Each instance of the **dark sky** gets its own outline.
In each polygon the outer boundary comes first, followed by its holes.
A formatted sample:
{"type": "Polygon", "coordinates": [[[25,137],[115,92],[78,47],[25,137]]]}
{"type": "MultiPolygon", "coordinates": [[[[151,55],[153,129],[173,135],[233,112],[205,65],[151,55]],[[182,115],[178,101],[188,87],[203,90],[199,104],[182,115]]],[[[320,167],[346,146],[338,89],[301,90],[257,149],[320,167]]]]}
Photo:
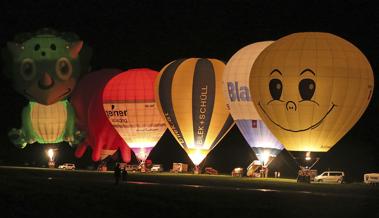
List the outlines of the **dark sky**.
{"type": "MultiPolygon", "coordinates": [[[[51,27],[61,31],[75,32],[95,50],[92,61],[93,69],[115,67],[124,69],[146,67],[159,71],[164,65],[176,59],[186,57],[205,57],[216,58],[226,61],[241,47],[257,41],[274,40],[294,32],[311,31],[330,32],[346,39],[356,45],[368,58],[373,68],[375,76],[378,70],[379,50],[379,8],[375,1],[270,1],[199,1],[152,1],[135,0],[121,1],[13,1],[0,3],[0,46],[2,47],[18,33],[34,31],[43,27],[51,27]]],[[[354,177],[360,179],[365,171],[379,171],[379,141],[377,137],[379,120],[377,116],[379,92],[375,89],[372,101],[362,118],[328,153],[324,154],[317,168],[321,170],[329,168],[334,169],[342,169],[354,177]]],[[[37,145],[33,145],[22,151],[16,149],[9,143],[6,134],[10,128],[20,126],[21,109],[26,104],[26,100],[14,92],[6,79],[2,75],[1,80],[2,103],[1,110],[3,117],[0,129],[0,160],[4,163],[18,163],[31,162],[44,148],[37,145]]],[[[238,130],[235,126],[232,130],[208,157],[205,164],[226,172],[237,166],[246,166],[256,157],[241,136],[238,130]]],[[[189,161],[185,154],[167,131],[151,155],[154,162],[164,163],[166,168],[174,161],[189,161]]],[[[284,151],[272,165],[273,169],[280,169],[292,176],[295,171],[294,163],[284,151]]],[[[62,159],[70,159],[73,149],[62,145],[62,159]]],[[[83,160],[71,160],[83,165],[89,160],[89,152],[83,160]]]]}

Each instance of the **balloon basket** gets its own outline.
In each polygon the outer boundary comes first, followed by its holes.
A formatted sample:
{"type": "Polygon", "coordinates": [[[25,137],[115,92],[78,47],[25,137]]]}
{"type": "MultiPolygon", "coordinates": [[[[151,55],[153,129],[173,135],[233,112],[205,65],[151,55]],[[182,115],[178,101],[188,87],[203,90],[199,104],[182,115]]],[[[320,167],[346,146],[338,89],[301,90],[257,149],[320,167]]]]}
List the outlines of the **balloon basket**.
{"type": "Polygon", "coordinates": [[[317,175],[317,170],[306,167],[300,166],[300,168],[298,172],[297,182],[300,183],[311,183],[317,175]]]}
{"type": "Polygon", "coordinates": [[[199,166],[195,166],[194,170],[194,174],[196,174],[196,175],[201,173],[200,167],[199,166]]]}
{"type": "Polygon", "coordinates": [[[48,168],[55,168],[55,161],[49,161],[48,164],[48,168]]]}
{"type": "Polygon", "coordinates": [[[147,172],[146,165],[144,161],[141,161],[140,164],[140,172],[142,173],[146,173],[147,172]]]}

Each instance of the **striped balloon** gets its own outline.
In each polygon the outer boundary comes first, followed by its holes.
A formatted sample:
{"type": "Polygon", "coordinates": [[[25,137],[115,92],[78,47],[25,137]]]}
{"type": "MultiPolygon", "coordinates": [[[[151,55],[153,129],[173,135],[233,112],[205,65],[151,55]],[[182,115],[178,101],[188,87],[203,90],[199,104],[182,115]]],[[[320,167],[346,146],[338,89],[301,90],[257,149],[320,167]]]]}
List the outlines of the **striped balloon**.
{"type": "Polygon", "coordinates": [[[159,108],[164,117],[171,132],[196,166],[200,164],[207,155],[218,143],[231,128],[234,123],[227,109],[222,88],[222,74],[225,67],[224,63],[215,59],[189,58],[174,61],[164,67],[156,82],[156,93],[159,108]]]}

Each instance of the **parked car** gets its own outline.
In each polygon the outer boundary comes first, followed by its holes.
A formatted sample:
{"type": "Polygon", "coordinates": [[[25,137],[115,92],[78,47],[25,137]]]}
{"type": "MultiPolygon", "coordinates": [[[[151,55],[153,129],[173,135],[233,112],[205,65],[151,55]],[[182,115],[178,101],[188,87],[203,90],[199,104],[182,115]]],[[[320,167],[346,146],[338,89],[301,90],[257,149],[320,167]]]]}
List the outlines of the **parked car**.
{"type": "Polygon", "coordinates": [[[364,174],[364,183],[369,184],[379,184],[379,173],[367,173],[369,174],[364,174]]]}
{"type": "Polygon", "coordinates": [[[205,167],[205,171],[204,169],[205,174],[213,175],[217,175],[218,173],[218,171],[211,167],[205,167]]]}
{"type": "Polygon", "coordinates": [[[170,171],[170,172],[179,173],[183,173],[188,172],[188,164],[182,163],[173,163],[173,166],[171,170],[170,171]]]}
{"type": "Polygon", "coordinates": [[[231,175],[235,177],[242,177],[244,173],[244,169],[240,167],[236,168],[235,167],[232,171],[231,175]]]}
{"type": "Polygon", "coordinates": [[[163,168],[161,164],[155,164],[151,167],[150,171],[153,172],[162,172],[163,170],[163,168]]]}
{"type": "Polygon", "coordinates": [[[130,171],[134,172],[142,170],[140,169],[142,168],[138,165],[133,165],[125,164],[121,165],[120,163],[120,167],[121,169],[125,168],[126,171],[130,171]]]}
{"type": "Polygon", "coordinates": [[[334,183],[338,183],[340,184],[344,182],[344,172],[340,171],[326,171],[321,174],[315,177],[314,180],[314,181],[319,182],[334,183]]]}
{"type": "Polygon", "coordinates": [[[74,170],[75,170],[75,164],[71,163],[65,163],[63,164],[58,166],[59,169],[74,170]]]}

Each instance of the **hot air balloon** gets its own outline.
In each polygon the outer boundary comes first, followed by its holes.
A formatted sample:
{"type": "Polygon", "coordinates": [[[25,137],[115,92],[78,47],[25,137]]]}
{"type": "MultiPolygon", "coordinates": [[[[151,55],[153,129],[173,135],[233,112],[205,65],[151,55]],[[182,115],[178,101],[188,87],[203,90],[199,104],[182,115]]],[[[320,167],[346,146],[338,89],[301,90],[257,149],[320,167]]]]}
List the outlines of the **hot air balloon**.
{"type": "Polygon", "coordinates": [[[9,133],[10,138],[13,143],[23,149],[27,144],[31,144],[37,142],[43,144],[52,144],[59,143],[63,141],[74,142],[74,118],[75,114],[71,106],[67,100],[63,100],[50,105],[45,105],[34,102],[29,102],[28,106],[25,107],[22,112],[22,129],[12,129],[9,133]]]}
{"type": "Polygon", "coordinates": [[[250,72],[255,60],[264,49],[272,43],[272,41],[265,41],[252,44],[244,47],[232,56],[226,65],[223,76],[223,85],[224,95],[226,99],[227,106],[240,131],[248,143],[255,153],[260,162],[266,167],[283,148],[283,146],[270,131],[261,119],[252,101],[249,86],[250,72]]]}
{"type": "Polygon", "coordinates": [[[131,153],[130,149],[108,120],[108,119],[103,108],[103,96],[104,88],[107,82],[121,72],[121,70],[115,69],[103,69],[98,71],[89,73],[82,78],[79,82],[71,97],[71,101],[77,115],[76,125],[79,130],[86,133],[86,139],[80,144],[78,146],[75,153],[76,157],[81,158],[89,145],[92,149],[92,160],[97,161],[102,160],[111,155],[112,155],[119,149],[124,162],[130,162],[131,153]]]}
{"type": "Polygon", "coordinates": [[[173,61],[162,69],[159,77],[156,82],[156,97],[161,113],[165,119],[168,127],[173,135],[186,152],[195,165],[197,170],[199,165],[207,155],[218,143],[231,128],[234,123],[226,107],[225,100],[222,92],[222,75],[225,65],[221,61],[214,59],[191,58],[173,61]]]}
{"type": "Polygon", "coordinates": [[[89,60],[91,56],[91,49],[83,44],[83,42],[74,33],[60,33],[54,30],[45,28],[32,33],[25,33],[17,35],[13,41],[7,43],[7,47],[1,50],[4,61],[4,72],[6,76],[12,79],[14,89],[18,92],[26,97],[31,102],[23,109],[22,116],[22,127],[19,129],[13,129],[9,132],[9,136],[12,142],[18,147],[23,148],[27,145],[35,142],[42,143],[57,143],[65,141],[71,144],[75,144],[79,142],[81,138],[80,133],[74,129],[74,125],[75,115],[71,106],[67,99],[74,88],[79,75],[88,71],[89,67],[89,60]]]}
{"type": "Polygon", "coordinates": [[[311,159],[310,152],[326,152],[334,146],[353,126],[359,119],[367,107],[371,99],[374,86],[373,72],[368,61],[361,51],[348,41],[329,33],[311,32],[292,34],[284,37],[271,44],[259,55],[252,68],[250,78],[250,89],[253,100],[259,114],[274,135],[282,142],[286,149],[292,152],[299,151],[307,154],[307,160],[311,159]]]}
{"type": "Polygon", "coordinates": [[[106,114],[110,122],[124,140],[134,152],[137,158],[142,162],[142,167],[144,162],[167,128],[163,118],[157,108],[154,93],[154,83],[159,72],[148,69],[132,69],[121,73],[109,80],[104,89],[103,96],[103,106],[106,114]]]}

